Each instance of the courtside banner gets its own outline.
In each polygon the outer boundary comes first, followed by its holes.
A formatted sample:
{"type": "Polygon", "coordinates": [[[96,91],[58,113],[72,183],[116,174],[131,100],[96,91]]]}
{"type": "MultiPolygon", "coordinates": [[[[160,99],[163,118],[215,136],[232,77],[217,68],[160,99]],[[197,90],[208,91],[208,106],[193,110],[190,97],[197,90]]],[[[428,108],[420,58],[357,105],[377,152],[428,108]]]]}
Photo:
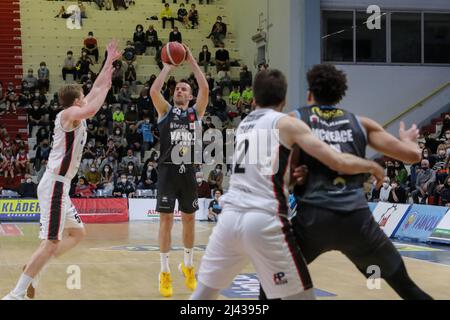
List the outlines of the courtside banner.
{"type": "Polygon", "coordinates": [[[127,222],[129,221],[128,206],[128,199],[124,198],[109,198],[105,199],[103,198],[99,199],[93,198],[92,199],[86,198],[73,198],[72,201],[77,210],[78,213],[84,223],[110,223],[127,222]]]}
{"type": "Polygon", "coordinates": [[[40,220],[40,210],[39,203],[37,199],[2,199],[0,202],[0,222],[36,222],[40,220]]]}
{"type": "Polygon", "coordinates": [[[373,214],[375,219],[378,223],[387,236],[390,237],[395,233],[403,220],[411,205],[401,204],[379,203],[373,212],[373,214]]]}
{"type": "Polygon", "coordinates": [[[450,244],[450,210],[449,210],[434,230],[429,238],[430,241],[443,243],[450,244]]]}
{"type": "Polygon", "coordinates": [[[418,205],[416,204],[411,206],[411,208],[395,234],[393,236],[400,239],[415,240],[423,242],[427,242],[429,237],[436,228],[449,209],[445,207],[418,205]]]}
{"type": "MultiPolygon", "coordinates": [[[[159,220],[159,215],[156,209],[156,199],[129,199],[129,209],[130,221],[138,221],[159,220]]],[[[209,204],[212,199],[199,199],[198,203],[199,209],[195,214],[196,220],[207,220],[208,212],[208,208],[209,204]]],[[[178,209],[178,201],[175,205],[174,218],[176,220],[181,220],[181,213],[178,209]]]]}

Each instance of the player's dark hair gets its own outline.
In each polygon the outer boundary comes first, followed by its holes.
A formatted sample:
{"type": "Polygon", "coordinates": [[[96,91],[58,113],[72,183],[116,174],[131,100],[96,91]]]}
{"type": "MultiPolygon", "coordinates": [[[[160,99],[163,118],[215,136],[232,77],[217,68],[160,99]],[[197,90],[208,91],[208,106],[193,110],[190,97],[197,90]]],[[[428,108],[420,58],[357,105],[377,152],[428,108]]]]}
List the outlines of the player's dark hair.
{"type": "Polygon", "coordinates": [[[265,108],[271,107],[274,108],[280,105],[286,99],[287,87],[288,87],[286,78],[282,72],[275,69],[259,71],[255,77],[253,86],[253,90],[255,101],[258,107],[265,108]]]}
{"type": "Polygon", "coordinates": [[[345,95],[348,88],[346,74],[342,71],[337,69],[334,65],[328,64],[322,64],[316,65],[307,73],[307,79],[310,91],[313,95],[316,102],[321,105],[326,106],[333,106],[339,103],[345,95]]]}
{"type": "Polygon", "coordinates": [[[64,108],[68,108],[72,106],[75,100],[80,98],[82,89],[78,84],[70,84],[60,88],[58,96],[60,105],[64,108]]]}

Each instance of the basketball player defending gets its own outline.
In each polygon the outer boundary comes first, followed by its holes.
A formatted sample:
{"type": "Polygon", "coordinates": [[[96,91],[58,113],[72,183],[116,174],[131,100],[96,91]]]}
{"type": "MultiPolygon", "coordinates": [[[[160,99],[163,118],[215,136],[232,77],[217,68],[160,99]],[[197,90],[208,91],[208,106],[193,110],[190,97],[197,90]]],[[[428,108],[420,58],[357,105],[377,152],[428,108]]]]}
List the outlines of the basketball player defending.
{"type": "MultiPolygon", "coordinates": [[[[382,278],[404,299],[431,299],[431,297],[417,286],[408,275],[404,262],[395,247],[373,218],[363,191],[364,175],[356,175],[346,176],[326,167],[315,159],[300,151],[299,163],[306,166],[309,172],[305,185],[296,191],[299,209],[292,221],[297,239],[307,263],[311,263],[323,253],[334,250],[339,251],[349,258],[365,277],[369,277],[368,268],[375,266],[379,268],[382,278]]],[[[419,132],[415,125],[406,131],[405,125],[401,123],[398,139],[388,133],[376,122],[364,117],[359,117],[343,109],[336,107],[346,93],[347,87],[346,75],[331,64],[315,65],[307,74],[309,89],[307,107],[300,108],[290,115],[302,120],[325,142],[344,152],[364,157],[367,145],[387,156],[408,163],[417,163],[421,158],[421,151],[417,143],[419,132]]],[[[261,299],[265,299],[264,293],[261,289],[261,299]]]]}
{"type": "Polygon", "coordinates": [[[40,237],[42,241],[39,247],[28,262],[15,288],[3,299],[8,300],[24,300],[28,289],[28,297],[33,298],[35,289],[37,285],[38,275],[51,258],[60,256],[76,246],[85,237],[85,230],[82,222],[71,202],[69,195],[71,181],[78,171],[87,135],[85,119],[93,118],[101,107],[111,86],[111,80],[114,61],[121,57],[116,41],[112,41],[107,47],[108,57],[103,69],[96,80],[90,93],[85,98],[79,85],[67,85],[59,90],[59,102],[65,109],[56,116],[53,145],[49,158],[46,171],[39,184],[37,192],[41,212],[40,223],[40,237]],[[67,231],[68,236],[63,238],[63,230],[67,231]]]}
{"type": "Polygon", "coordinates": [[[161,269],[159,276],[159,292],[164,297],[171,297],[173,293],[171,274],[169,264],[169,254],[171,247],[171,232],[173,224],[173,217],[176,199],[180,208],[182,219],[184,251],[184,262],[178,266],[185,278],[185,285],[189,290],[194,291],[196,287],[195,271],[193,263],[193,253],[195,229],[195,213],[198,209],[198,202],[197,187],[194,164],[194,154],[195,134],[199,129],[208,104],[209,87],[206,79],[189,49],[185,46],[187,53],[186,62],[191,66],[199,86],[199,90],[195,105],[190,108],[190,102],[194,99],[192,89],[187,82],[181,81],[177,84],[173,98],[175,106],[171,106],[160,93],[165,80],[174,67],[166,64],[150,90],[151,97],[158,114],[158,124],[160,135],[159,179],[157,194],[157,210],[160,214],[160,225],[159,234],[161,269]],[[172,156],[173,152],[180,156],[190,155],[189,161],[180,162],[172,156]],[[183,146],[179,152],[179,146],[183,146]]]}
{"type": "Polygon", "coordinates": [[[287,85],[285,76],[279,70],[265,70],[257,74],[254,83],[256,110],[246,117],[237,130],[233,172],[228,193],[222,199],[223,210],[217,225],[214,229],[201,263],[198,276],[199,284],[191,299],[196,300],[217,299],[221,290],[225,289],[239,272],[251,261],[262,285],[270,297],[290,300],[295,299],[314,299],[313,287],[306,263],[296,242],[288,217],[288,204],[291,151],[294,145],[299,145],[302,149],[332,168],[340,172],[353,173],[373,173],[379,182],[384,178],[383,169],[375,163],[346,154],[340,154],[314,136],[306,124],[281,112],[285,105],[287,85]],[[258,155],[258,148],[269,145],[268,152],[258,155]],[[250,161],[256,156],[257,161],[250,161]]]}

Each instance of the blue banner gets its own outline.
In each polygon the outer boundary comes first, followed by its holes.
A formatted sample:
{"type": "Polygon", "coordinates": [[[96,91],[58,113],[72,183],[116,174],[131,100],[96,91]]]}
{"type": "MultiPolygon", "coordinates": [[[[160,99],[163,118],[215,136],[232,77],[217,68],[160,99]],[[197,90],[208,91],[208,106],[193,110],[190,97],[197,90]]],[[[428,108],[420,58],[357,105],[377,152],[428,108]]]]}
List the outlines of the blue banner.
{"type": "Polygon", "coordinates": [[[448,208],[435,206],[413,205],[395,234],[394,237],[401,239],[417,240],[423,242],[427,242],[429,237],[436,228],[448,210],[448,208]]]}
{"type": "Polygon", "coordinates": [[[377,203],[369,202],[368,205],[371,212],[373,213],[376,207],[377,207],[377,203]]]}
{"type": "Polygon", "coordinates": [[[35,222],[40,220],[40,210],[39,203],[37,199],[2,199],[0,202],[0,222],[35,222]]]}

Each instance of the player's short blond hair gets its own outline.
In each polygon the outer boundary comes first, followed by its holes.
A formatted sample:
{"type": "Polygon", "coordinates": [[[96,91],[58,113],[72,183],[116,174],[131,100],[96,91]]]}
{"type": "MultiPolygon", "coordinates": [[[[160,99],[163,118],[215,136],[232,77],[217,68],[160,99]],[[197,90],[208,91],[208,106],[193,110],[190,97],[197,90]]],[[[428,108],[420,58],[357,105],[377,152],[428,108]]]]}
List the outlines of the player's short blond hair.
{"type": "Polygon", "coordinates": [[[77,84],[70,84],[62,87],[59,91],[58,96],[60,105],[64,108],[67,108],[72,106],[75,100],[80,98],[81,96],[81,92],[82,88],[77,84]]]}

